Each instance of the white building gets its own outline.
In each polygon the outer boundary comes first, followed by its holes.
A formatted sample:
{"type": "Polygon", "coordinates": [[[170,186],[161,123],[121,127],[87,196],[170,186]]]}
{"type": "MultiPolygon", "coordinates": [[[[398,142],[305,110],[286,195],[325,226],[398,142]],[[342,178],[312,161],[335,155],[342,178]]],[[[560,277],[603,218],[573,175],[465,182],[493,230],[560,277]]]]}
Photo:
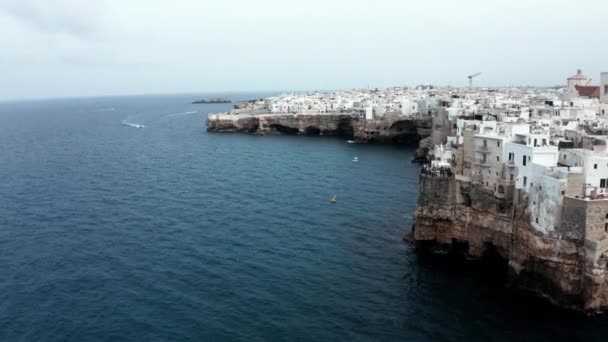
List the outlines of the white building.
{"type": "Polygon", "coordinates": [[[585,180],[585,195],[589,196],[602,195],[608,195],[608,153],[604,151],[594,151],[577,148],[573,149],[562,149],[559,153],[559,164],[569,167],[582,167],[583,169],[585,180]]]}
{"type": "Polygon", "coordinates": [[[528,191],[533,174],[532,167],[533,163],[547,167],[557,166],[558,158],[558,147],[548,145],[549,137],[549,133],[545,134],[530,134],[524,135],[517,134],[512,142],[505,143],[505,149],[504,153],[507,158],[507,166],[517,168],[517,176],[515,185],[516,189],[521,189],[528,191]]]}

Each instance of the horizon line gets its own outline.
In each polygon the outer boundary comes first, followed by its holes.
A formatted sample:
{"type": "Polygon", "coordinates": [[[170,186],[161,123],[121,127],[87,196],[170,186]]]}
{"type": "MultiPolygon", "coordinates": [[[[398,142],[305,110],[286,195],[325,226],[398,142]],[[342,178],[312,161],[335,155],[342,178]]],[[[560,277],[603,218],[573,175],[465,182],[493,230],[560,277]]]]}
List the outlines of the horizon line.
{"type": "Polygon", "coordinates": [[[431,83],[422,83],[414,86],[408,85],[399,85],[379,87],[357,87],[333,89],[324,88],[308,89],[276,89],[272,90],[268,89],[262,90],[229,90],[199,91],[160,92],[138,93],[114,94],[84,95],[50,96],[9,98],[5,99],[0,98],[0,103],[35,101],[46,101],[59,100],[82,99],[107,98],[118,97],[133,97],[156,96],[192,95],[225,94],[272,93],[294,93],[317,92],[332,92],[341,91],[387,89],[394,88],[414,88],[420,86],[432,86],[438,89],[452,88],[457,89],[485,89],[508,88],[566,88],[566,85],[517,85],[485,86],[476,86],[472,87],[464,86],[440,85],[435,85],[431,83]]]}

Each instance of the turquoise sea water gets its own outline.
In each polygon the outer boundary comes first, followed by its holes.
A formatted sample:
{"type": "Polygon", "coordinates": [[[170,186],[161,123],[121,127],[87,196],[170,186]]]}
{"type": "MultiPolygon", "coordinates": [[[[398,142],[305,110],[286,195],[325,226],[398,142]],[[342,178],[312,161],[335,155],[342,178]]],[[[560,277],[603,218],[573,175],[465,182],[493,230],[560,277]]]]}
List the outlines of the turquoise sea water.
{"type": "MultiPolygon", "coordinates": [[[[410,229],[418,191],[418,166],[410,164],[414,148],[405,147],[347,144],[343,138],[209,134],[203,130],[207,111],[227,110],[231,105],[191,105],[200,96],[177,95],[54,100],[0,103],[0,341],[142,341],[161,340],[184,341],[398,341],[542,341],[569,340],[604,341],[608,335],[608,322],[604,316],[589,318],[555,309],[542,301],[505,289],[501,277],[489,277],[475,265],[420,259],[400,237],[410,229]],[[339,202],[329,203],[335,194],[339,202]]],[[[242,100],[269,94],[219,94],[242,100]]]]}

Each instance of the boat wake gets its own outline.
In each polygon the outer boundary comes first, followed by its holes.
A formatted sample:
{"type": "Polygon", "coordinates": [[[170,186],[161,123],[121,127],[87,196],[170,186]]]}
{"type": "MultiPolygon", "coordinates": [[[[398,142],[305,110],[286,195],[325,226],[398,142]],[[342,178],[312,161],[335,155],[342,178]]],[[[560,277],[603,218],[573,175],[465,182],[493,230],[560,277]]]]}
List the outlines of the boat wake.
{"type": "Polygon", "coordinates": [[[126,120],[123,120],[122,123],[123,125],[136,128],[145,128],[146,126],[142,124],[137,123],[133,123],[126,120]]]}
{"type": "Polygon", "coordinates": [[[198,113],[198,111],[187,111],[189,112],[185,112],[172,114],[167,115],[167,117],[173,117],[178,116],[189,115],[198,113]]]}

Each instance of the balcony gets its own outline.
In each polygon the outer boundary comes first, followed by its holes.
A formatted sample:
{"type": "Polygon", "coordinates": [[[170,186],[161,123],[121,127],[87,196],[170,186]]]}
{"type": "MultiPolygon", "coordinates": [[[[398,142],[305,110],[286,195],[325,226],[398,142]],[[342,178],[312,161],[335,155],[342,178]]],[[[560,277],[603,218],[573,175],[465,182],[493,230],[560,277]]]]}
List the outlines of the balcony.
{"type": "Polygon", "coordinates": [[[485,161],[481,160],[476,160],[472,163],[475,165],[481,167],[488,167],[488,168],[492,166],[488,160],[485,161]]]}
{"type": "Polygon", "coordinates": [[[488,146],[483,146],[484,145],[480,146],[476,146],[475,148],[476,152],[485,153],[490,153],[490,150],[489,152],[488,146]]]}
{"type": "Polygon", "coordinates": [[[505,198],[505,190],[504,186],[500,185],[499,185],[494,192],[494,195],[496,198],[503,199],[505,198]]]}
{"type": "Polygon", "coordinates": [[[472,174],[470,178],[471,182],[481,184],[483,180],[483,178],[481,174],[474,174],[473,176],[472,174]]]}
{"type": "Polygon", "coordinates": [[[466,182],[471,182],[471,177],[463,175],[457,174],[455,174],[455,179],[459,181],[466,182]]]}

